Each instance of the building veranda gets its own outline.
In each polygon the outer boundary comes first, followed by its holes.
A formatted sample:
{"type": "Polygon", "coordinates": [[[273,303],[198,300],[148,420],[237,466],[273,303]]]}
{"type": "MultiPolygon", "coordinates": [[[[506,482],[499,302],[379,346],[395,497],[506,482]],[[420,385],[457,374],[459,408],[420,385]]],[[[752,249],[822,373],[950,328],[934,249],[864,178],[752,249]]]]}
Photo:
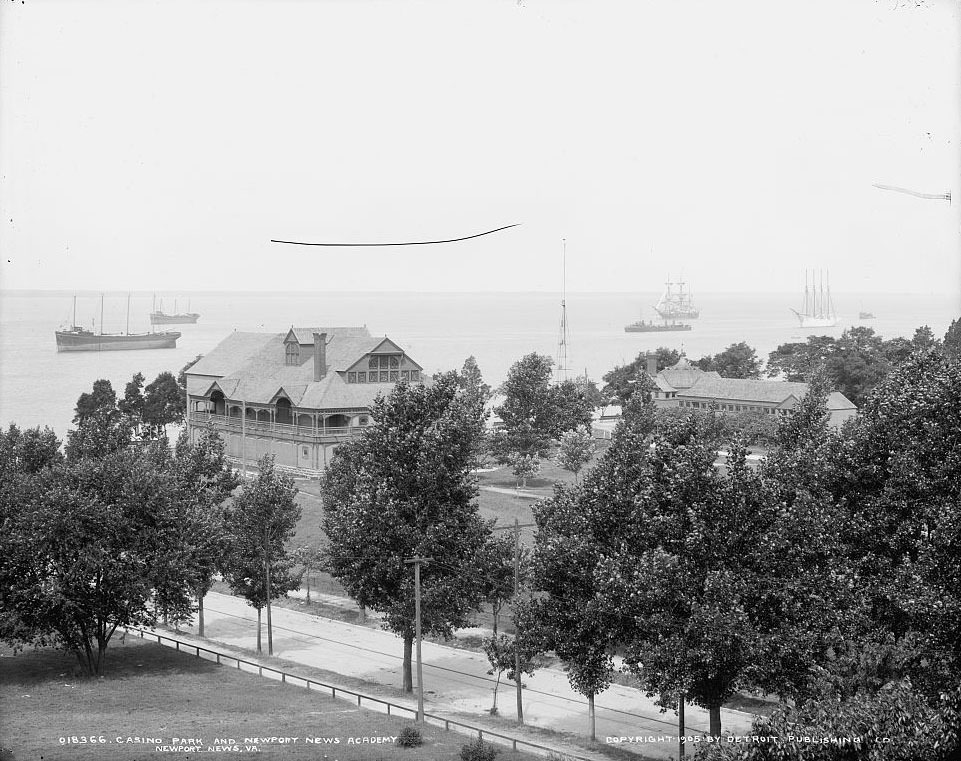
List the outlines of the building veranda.
{"type": "Polygon", "coordinates": [[[278,466],[309,474],[319,474],[328,464],[338,444],[361,432],[370,422],[370,408],[378,394],[387,394],[398,381],[423,382],[423,368],[386,336],[372,336],[366,327],[293,327],[284,334],[234,332],[186,371],[187,399],[186,424],[192,440],[204,429],[213,428],[224,438],[228,456],[235,462],[253,464],[266,453],[274,455],[278,466]]]}

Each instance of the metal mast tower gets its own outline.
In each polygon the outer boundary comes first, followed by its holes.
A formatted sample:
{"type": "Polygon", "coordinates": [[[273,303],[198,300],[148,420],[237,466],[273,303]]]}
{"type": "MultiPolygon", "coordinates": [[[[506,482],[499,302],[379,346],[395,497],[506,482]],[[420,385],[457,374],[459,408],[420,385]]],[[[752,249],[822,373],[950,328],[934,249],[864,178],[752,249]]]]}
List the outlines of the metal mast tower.
{"type": "Polygon", "coordinates": [[[562,382],[568,379],[569,366],[568,349],[569,338],[566,308],[566,239],[562,239],[563,249],[562,292],[561,315],[556,362],[557,381],[562,382]]]}

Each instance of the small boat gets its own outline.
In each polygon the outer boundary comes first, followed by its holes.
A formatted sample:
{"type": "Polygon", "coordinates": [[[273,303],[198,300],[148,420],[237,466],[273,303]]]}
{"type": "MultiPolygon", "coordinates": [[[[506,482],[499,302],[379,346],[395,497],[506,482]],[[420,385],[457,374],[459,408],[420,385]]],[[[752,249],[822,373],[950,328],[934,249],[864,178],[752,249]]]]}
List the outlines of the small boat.
{"type": "Polygon", "coordinates": [[[200,315],[197,313],[189,312],[189,299],[188,302],[188,312],[184,313],[178,313],[176,299],[174,303],[174,314],[167,314],[163,312],[163,304],[161,299],[159,311],[156,307],[156,299],[154,299],[154,307],[150,314],[150,321],[152,325],[169,324],[195,324],[200,315]]]}
{"type": "Polygon", "coordinates": [[[873,313],[866,311],[859,311],[859,319],[864,320],[875,319],[875,315],[873,313]]]}
{"type": "Polygon", "coordinates": [[[669,322],[665,319],[663,323],[657,323],[653,321],[647,322],[643,320],[638,321],[625,326],[625,332],[661,332],[688,331],[692,329],[691,324],[679,323],[673,320],[669,322]]]}
{"type": "Polygon", "coordinates": [[[666,289],[654,309],[664,320],[673,319],[695,319],[699,317],[699,312],[694,304],[691,290],[685,291],[685,283],[682,279],[676,282],[670,281],[665,283],[666,289]]]}
{"type": "Polygon", "coordinates": [[[97,333],[77,325],[76,316],[76,297],[74,297],[73,317],[71,325],[55,331],[57,352],[78,351],[108,351],[171,348],[176,348],[176,342],[182,334],[176,331],[171,331],[130,334],[129,329],[129,295],[127,313],[127,333],[102,333],[103,313],[103,295],[101,301],[101,332],[97,333]]]}
{"type": "Polygon", "coordinates": [[[837,319],[830,293],[829,278],[825,290],[825,276],[821,273],[819,286],[816,287],[815,273],[810,272],[810,288],[809,283],[808,271],[805,270],[805,282],[804,299],[802,311],[791,309],[797,317],[802,328],[827,327],[833,327],[837,325],[837,319]]]}

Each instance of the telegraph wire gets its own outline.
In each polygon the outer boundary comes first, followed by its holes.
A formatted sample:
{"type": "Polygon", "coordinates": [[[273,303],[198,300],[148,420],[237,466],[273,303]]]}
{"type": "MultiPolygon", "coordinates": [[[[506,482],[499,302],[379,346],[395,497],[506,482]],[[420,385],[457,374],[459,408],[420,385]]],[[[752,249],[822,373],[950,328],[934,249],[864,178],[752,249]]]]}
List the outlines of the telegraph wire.
{"type": "Polygon", "coordinates": [[[273,239],[269,241],[273,243],[304,246],[335,247],[376,247],[399,246],[417,246],[441,244],[458,242],[478,238],[521,225],[516,223],[487,231],[471,235],[450,239],[406,242],[362,243],[303,242],[273,239]]]}

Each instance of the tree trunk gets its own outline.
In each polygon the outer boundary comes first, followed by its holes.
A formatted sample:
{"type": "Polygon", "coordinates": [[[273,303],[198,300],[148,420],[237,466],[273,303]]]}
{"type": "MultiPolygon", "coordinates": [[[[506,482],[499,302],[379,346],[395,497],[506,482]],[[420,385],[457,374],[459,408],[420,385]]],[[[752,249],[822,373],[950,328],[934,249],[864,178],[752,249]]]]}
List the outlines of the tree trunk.
{"type": "Polygon", "coordinates": [[[589,735],[591,741],[596,741],[595,709],[594,700],[594,694],[592,693],[588,695],[589,721],[589,735]]]}
{"type": "Polygon", "coordinates": [[[721,705],[719,704],[709,706],[709,732],[712,737],[719,737],[721,733],[721,717],[720,713],[721,705]]]}
{"type": "Polygon", "coordinates": [[[309,605],[311,601],[310,588],[310,578],[309,567],[308,565],[306,576],[306,601],[309,605]]]}
{"type": "Polygon", "coordinates": [[[499,683],[501,676],[502,672],[498,671],[494,689],[493,694],[493,700],[492,707],[490,710],[490,715],[498,715],[497,700],[499,683]]]}
{"type": "Polygon", "coordinates": [[[273,655],[272,630],[271,603],[271,584],[270,565],[265,563],[266,577],[266,598],[267,628],[268,650],[268,655],[273,655]]]}
{"type": "Polygon", "coordinates": [[[256,645],[258,653],[262,653],[262,644],[261,621],[261,608],[257,608],[257,640],[256,645]]]}
{"type": "Polygon", "coordinates": [[[412,664],[412,653],[414,634],[409,632],[404,634],[403,641],[404,645],[403,660],[403,690],[409,693],[413,693],[412,664]]]}
{"type": "Polygon", "coordinates": [[[197,598],[198,604],[198,633],[200,637],[205,637],[204,605],[204,594],[203,590],[198,590],[197,598]]]}

